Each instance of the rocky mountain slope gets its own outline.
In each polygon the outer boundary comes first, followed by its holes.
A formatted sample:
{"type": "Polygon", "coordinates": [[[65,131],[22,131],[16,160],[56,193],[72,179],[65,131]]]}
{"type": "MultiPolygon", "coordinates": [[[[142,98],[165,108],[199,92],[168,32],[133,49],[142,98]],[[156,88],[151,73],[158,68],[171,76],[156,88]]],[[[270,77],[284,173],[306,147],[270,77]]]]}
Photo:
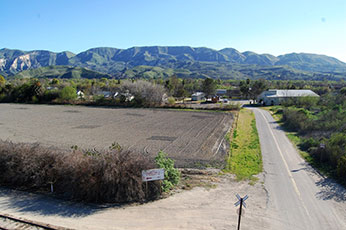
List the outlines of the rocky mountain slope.
{"type": "MultiPolygon", "coordinates": [[[[7,76],[14,75],[25,70],[49,66],[56,66],[65,65],[77,67],[84,67],[92,70],[109,74],[113,76],[126,76],[127,71],[137,66],[153,66],[165,69],[183,69],[187,71],[191,71],[190,67],[196,67],[200,64],[204,70],[208,65],[211,69],[207,71],[215,69],[227,69],[229,74],[232,69],[232,65],[236,69],[247,69],[251,72],[252,69],[276,67],[279,66],[287,71],[291,71],[293,67],[300,73],[302,71],[331,73],[346,72],[346,64],[334,58],[323,55],[301,53],[299,54],[295,53],[283,55],[277,57],[269,54],[259,54],[248,51],[242,53],[232,48],[227,48],[220,50],[216,50],[208,48],[195,48],[187,46],[164,47],[162,46],[152,46],[148,47],[134,47],[127,49],[106,48],[105,47],[89,49],[76,55],[68,51],[57,53],[46,51],[37,50],[33,51],[26,51],[6,49],[0,49],[0,74],[7,76]]],[[[255,77],[248,73],[247,77],[255,77]]],[[[215,72],[220,73],[220,71],[215,72]]]]}

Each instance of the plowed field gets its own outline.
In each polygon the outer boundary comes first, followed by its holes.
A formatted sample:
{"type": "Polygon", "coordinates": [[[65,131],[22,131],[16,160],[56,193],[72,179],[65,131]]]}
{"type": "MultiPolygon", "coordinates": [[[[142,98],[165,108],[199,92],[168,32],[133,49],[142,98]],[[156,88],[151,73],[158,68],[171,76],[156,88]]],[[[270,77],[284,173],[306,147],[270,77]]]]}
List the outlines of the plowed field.
{"type": "Polygon", "coordinates": [[[83,148],[93,148],[100,149],[107,148],[114,142],[153,157],[161,150],[165,151],[171,157],[176,160],[176,164],[181,167],[186,166],[197,166],[201,164],[210,164],[224,162],[227,147],[224,138],[233,121],[233,116],[227,113],[178,111],[158,109],[118,109],[71,106],[27,105],[19,104],[0,104],[0,139],[16,142],[36,142],[44,145],[68,148],[74,145],[83,148]]]}

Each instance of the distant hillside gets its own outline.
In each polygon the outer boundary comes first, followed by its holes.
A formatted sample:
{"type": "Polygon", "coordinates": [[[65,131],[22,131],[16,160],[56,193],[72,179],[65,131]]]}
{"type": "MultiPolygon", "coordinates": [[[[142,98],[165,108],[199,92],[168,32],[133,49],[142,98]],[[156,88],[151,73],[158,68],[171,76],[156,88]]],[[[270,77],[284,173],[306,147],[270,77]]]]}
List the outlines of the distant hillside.
{"type": "Polygon", "coordinates": [[[283,76],[290,76],[294,78],[302,78],[316,76],[325,79],[330,79],[334,78],[338,79],[346,77],[342,73],[346,73],[346,64],[334,58],[323,55],[301,53],[299,54],[294,53],[283,55],[276,57],[269,54],[259,54],[249,51],[242,53],[232,48],[226,48],[218,51],[208,48],[195,48],[187,46],[164,47],[162,46],[152,46],[148,47],[133,47],[128,49],[106,48],[108,47],[95,48],[82,52],[77,55],[67,51],[58,53],[47,51],[26,51],[6,49],[0,49],[0,74],[7,76],[14,75],[22,71],[32,69],[49,66],[71,66],[87,68],[99,72],[107,73],[115,77],[138,76],[135,72],[141,68],[134,69],[138,66],[148,66],[162,68],[153,70],[156,73],[149,73],[148,77],[161,76],[160,72],[175,73],[184,72],[180,75],[188,75],[193,77],[234,78],[256,78],[263,72],[271,77],[275,76],[279,78],[283,76]],[[275,70],[272,74],[268,74],[269,69],[275,70]]]}
{"type": "Polygon", "coordinates": [[[128,70],[116,76],[118,78],[144,78],[149,79],[167,77],[174,75],[181,78],[204,78],[208,77],[226,79],[245,79],[249,78],[253,79],[257,79],[261,78],[269,80],[333,80],[337,81],[342,79],[346,79],[346,74],[328,73],[316,73],[298,70],[287,66],[261,66],[253,65],[231,64],[217,64],[210,62],[187,62],[185,63],[181,63],[177,69],[156,67],[150,66],[138,66],[128,70]]]}
{"type": "Polygon", "coordinates": [[[112,77],[108,74],[101,73],[84,68],[80,67],[62,66],[49,66],[45,67],[42,67],[35,69],[26,70],[19,73],[11,77],[16,78],[44,78],[42,77],[51,78],[87,78],[91,79],[96,78],[108,78],[112,77]]]}
{"type": "Polygon", "coordinates": [[[322,72],[345,72],[345,63],[342,62],[335,58],[323,55],[310,54],[304,53],[296,54],[298,53],[290,53],[292,54],[288,54],[279,56],[278,57],[279,60],[274,63],[276,65],[287,65],[297,69],[309,71],[322,72]]]}

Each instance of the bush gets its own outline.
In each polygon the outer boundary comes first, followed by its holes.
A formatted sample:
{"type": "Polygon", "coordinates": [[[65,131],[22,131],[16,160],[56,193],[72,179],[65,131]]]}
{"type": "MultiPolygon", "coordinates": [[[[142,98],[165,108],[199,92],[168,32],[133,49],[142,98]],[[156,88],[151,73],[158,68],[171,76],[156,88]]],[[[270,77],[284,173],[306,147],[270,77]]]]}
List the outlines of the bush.
{"type": "Polygon", "coordinates": [[[282,102],[282,105],[286,107],[293,106],[297,106],[295,107],[310,109],[317,105],[318,101],[319,101],[319,97],[316,97],[307,96],[303,97],[293,98],[286,99],[286,100],[282,102]]]}
{"type": "Polygon", "coordinates": [[[329,154],[329,158],[331,166],[336,168],[341,157],[345,156],[346,152],[346,134],[342,133],[335,133],[333,134],[332,134],[326,146],[326,150],[329,154]]]}
{"type": "Polygon", "coordinates": [[[307,109],[299,108],[300,109],[288,107],[283,109],[283,120],[285,125],[288,129],[293,131],[297,131],[301,133],[306,133],[304,132],[310,131],[316,128],[315,121],[312,116],[310,111],[306,110],[307,109]]]}
{"type": "Polygon", "coordinates": [[[307,139],[303,139],[303,140],[299,145],[299,147],[302,149],[300,150],[306,151],[310,148],[313,147],[317,147],[319,146],[319,142],[313,138],[305,138],[307,139]]]}
{"type": "Polygon", "coordinates": [[[162,189],[165,192],[169,191],[171,189],[176,185],[179,183],[180,178],[181,174],[180,174],[179,170],[174,167],[174,160],[171,159],[162,151],[161,150],[155,158],[155,161],[158,166],[159,167],[164,169],[165,171],[165,178],[163,182],[162,189]]]}
{"type": "Polygon", "coordinates": [[[121,89],[122,92],[128,92],[133,95],[134,95],[135,98],[135,102],[134,102],[136,106],[153,106],[160,105],[162,102],[165,91],[164,87],[161,85],[153,84],[147,81],[141,80],[137,80],[139,81],[132,82],[128,81],[124,81],[122,84],[121,89]]]}
{"type": "Polygon", "coordinates": [[[169,97],[167,100],[168,104],[171,105],[175,105],[175,98],[173,97],[169,97]]]}
{"type": "Polygon", "coordinates": [[[225,109],[228,110],[240,110],[241,108],[241,104],[239,103],[230,102],[229,104],[226,104],[221,107],[225,109]]]}
{"type": "Polygon", "coordinates": [[[45,91],[41,98],[40,98],[42,102],[51,102],[57,99],[58,97],[59,99],[59,91],[57,90],[48,90],[46,91],[45,91]]]}
{"type": "Polygon", "coordinates": [[[60,99],[64,101],[68,101],[73,100],[77,98],[77,93],[75,88],[71,86],[65,86],[61,91],[59,94],[60,99]]]}
{"type": "MultiPolygon", "coordinates": [[[[142,155],[120,148],[113,148],[99,152],[94,150],[84,151],[74,148],[69,151],[43,147],[38,145],[28,144],[14,144],[10,142],[0,141],[0,184],[3,185],[21,189],[27,189],[35,191],[50,191],[50,184],[52,181],[54,188],[54,193],[68,199],[80,200],[90,202],[100,203],[105,202],[125,202],[142,201],[145,197],[145,188],[142,182],[141,171],[154,167],[153,162],[152,163],[142,155]]],[[[148,194],[148,199],[154,199],[158,197],[159,189],[159,182],[149,183],[148,194]]]]}
{"type": "Polygon", "coordinates": [[[342,181],[346,183],[346,155],[342,157],[339,160],[337,167],[337,174],[338,178],[342,180],[342,181]]]}

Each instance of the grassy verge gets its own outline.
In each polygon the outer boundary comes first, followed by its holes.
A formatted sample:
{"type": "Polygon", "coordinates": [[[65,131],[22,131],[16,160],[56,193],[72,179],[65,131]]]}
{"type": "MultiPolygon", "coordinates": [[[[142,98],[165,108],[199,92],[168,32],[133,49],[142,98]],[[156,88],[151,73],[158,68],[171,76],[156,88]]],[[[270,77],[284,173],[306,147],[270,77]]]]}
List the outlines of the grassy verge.
{"type": "Polygon", "coordinates": [[[230,148],[230,152],[225,172],[230,172],[235,174],[238,180],[249,179],[253,182],[257,180],[254,176],[255,175],[262,171],[262,160],[259,139],[257,131],[255,118],[253,112],[250,110],[241,109],[239,113],[238,122],[236,127],[233,132],[232,140],[230,148]]]}

